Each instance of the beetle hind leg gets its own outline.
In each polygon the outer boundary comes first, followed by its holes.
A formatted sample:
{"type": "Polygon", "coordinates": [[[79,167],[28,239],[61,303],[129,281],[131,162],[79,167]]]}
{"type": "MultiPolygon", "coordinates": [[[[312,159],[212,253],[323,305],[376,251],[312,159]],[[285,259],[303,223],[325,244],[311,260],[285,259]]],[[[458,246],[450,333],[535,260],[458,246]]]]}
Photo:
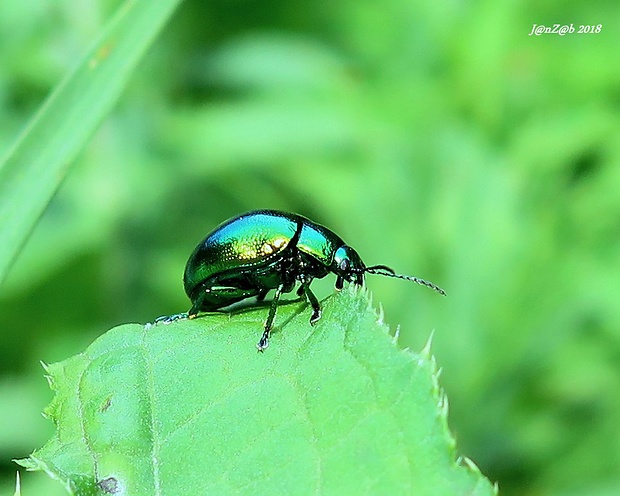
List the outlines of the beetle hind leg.
{"type": "Polygon", "coordinates": [[[154,325],[161,324],[169,324],[175,322],[179,320],[184,320],[189,318],[188,312],[182,312],[184,313],[179,313],[171,315],[165,316],[161,316],[155,319],[153,323],[154,325]]]}

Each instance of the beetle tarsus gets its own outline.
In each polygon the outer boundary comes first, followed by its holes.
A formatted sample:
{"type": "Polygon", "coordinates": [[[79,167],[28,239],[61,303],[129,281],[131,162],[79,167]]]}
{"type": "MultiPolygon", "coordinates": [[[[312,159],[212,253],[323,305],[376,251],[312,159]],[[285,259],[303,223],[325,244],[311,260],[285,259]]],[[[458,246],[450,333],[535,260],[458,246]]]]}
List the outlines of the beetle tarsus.
{"type": "Polygon", "coordinates": [[[269,346],[269,341],[268,343],[269,337],[269,331],[265,330],[261,338],[257,344],[257,351],[261,353],[269,346]]]}
{"type": "Polygon", "coordinates": [[[186,314],[188,319],[192,320],[193,319],[197,317],[199,312],[198,308],[196,306],[192,306],[192,307],[186,314]]]}
{"type": "Polygon", "coordinates": [[[181,313],[180,313],[167,316],[161,316],[155,319],[154,324],[154,325],[161,324],[165,324],[165,325],[169,324],[178,320],[182,320],[190,318],[192,318],[185,312],[181,313]]]}
{"type": "Polygon", "coordinates": [[[320,320],[321,316],[321,308],[314,310],[310,320],[310,324],[313,325],[314,325],[320,320]]]}
{"type": "Polygon", "coordinates": [[[321,317],[321,309],[320,304],[318,300],[310,288],[310,281],[306,281],[301,285],[300,289],[306,296],[313,310],[312,315],[310,319],[310,324],[313,325],[319,321],[321,317]]]}

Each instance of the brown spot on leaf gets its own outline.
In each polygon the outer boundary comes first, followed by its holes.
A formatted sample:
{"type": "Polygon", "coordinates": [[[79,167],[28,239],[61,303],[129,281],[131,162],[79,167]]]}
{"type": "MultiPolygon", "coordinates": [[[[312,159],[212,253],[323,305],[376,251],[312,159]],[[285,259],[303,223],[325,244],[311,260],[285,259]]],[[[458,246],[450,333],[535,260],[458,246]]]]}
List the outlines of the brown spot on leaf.
{"type": "Polygon", "coordinates": [[[99,409],[100,412],[102,413],[106,411],[110,406],[112,401],[112,397],[110,396],[103,402],[99,409]]]}
{"type": "Polygon", "coordinates": [[[119,485],[117,480],[113,477],[108,477],[97,482],[97,486],[106,494],[116,494],[119,490],[119,485]]]}

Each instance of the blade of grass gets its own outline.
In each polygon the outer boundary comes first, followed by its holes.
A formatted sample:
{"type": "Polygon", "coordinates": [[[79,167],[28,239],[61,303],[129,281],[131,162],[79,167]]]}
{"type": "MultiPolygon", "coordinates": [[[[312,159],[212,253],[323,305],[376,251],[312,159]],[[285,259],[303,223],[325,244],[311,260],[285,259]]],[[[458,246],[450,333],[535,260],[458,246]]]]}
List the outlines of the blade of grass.
{"type": "Polygon", "coordinates": [[[76,67],[56,88],[21,134],[0,164],[0,286],[9,268],[51,198],[66,174],[70,165],[118,98],[134,68],[181,0],[127,0],[108,23],[101,36],[76,67]]]}

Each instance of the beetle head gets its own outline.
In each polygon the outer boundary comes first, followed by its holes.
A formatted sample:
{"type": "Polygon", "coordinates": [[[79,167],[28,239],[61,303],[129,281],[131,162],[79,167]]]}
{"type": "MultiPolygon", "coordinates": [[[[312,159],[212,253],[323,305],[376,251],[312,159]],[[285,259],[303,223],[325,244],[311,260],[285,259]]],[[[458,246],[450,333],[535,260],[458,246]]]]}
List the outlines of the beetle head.
{"type": "Polygon", "coordinates": [[[338,290],[342,289],[345,280],[358,285],[363,285],[365,273],[382,275],[389,277],[407,280],[427,287],[445,296],[445,291],[431,282],[417,277],[398,274],[390,267],[383,265],[377,265],[366,267],[357,252],[352,248],[346,245],[342,245],[336,252],[332,266],[332,271],[337,275],[336,288],[338,290]]]}
{"type": "Polygon", "coordinates": [[[349,246],[344,245],[336,250],[331,269],[337,276],[336,289],[341,290],[345,280],[358,285],[363,285],[364,281],[364,274],[366,268],[357,252],[349,246]]]}

